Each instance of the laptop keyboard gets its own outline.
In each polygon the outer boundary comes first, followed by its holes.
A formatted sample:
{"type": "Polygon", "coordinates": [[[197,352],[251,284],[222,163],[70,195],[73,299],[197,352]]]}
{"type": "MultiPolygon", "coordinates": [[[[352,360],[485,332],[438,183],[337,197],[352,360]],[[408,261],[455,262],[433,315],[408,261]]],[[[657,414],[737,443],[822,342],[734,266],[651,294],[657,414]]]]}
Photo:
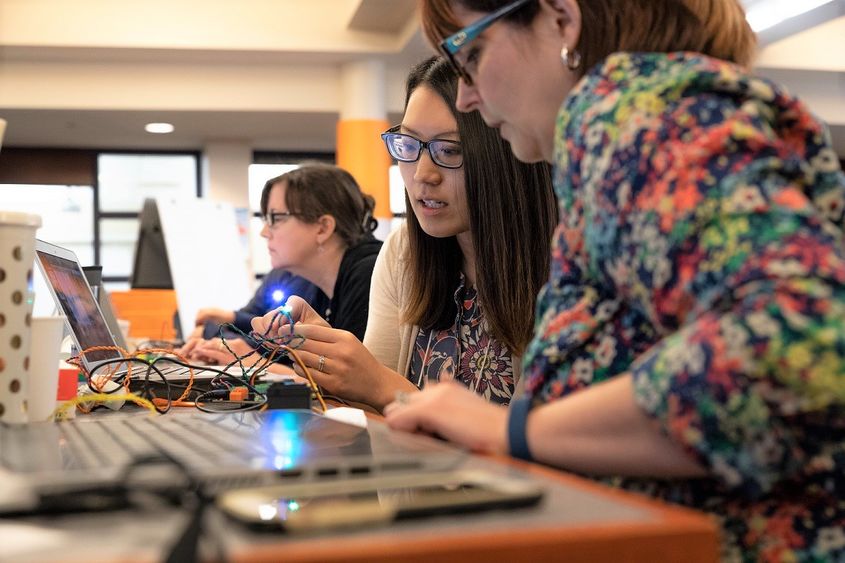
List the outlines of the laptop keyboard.
{"type": "Polygon", "coordinates": [[[73,435],[73,443],[81,448],[74,448],[87,463],[94,463],[95,468],[110,464],[123,465],[142,457],[154,456],[162,452],[192,469],[201,469],[211,467],[243,467],[250,458],[256,455],[263,455],[261,448],[249,443],[236,433],[201,419],[185,417],[137,417],[123,420],[115,424],[105,421],[97,421],[69,426],[64,435],[73,435]],[[86,455],[81,452],[86,449],[90,452],[86,455]]]}
{"type": "Polygon", "coordinates": [[[30,425],[0,430],[0,461],[4,467],[20,473],[51,468],[68,470],[89,469],[130,465],[134,460],[159,456],[163,453],[191,469],[248,467],[250,459],[267,454],[261,445],[240,432],[215,424],[210,420],[185,416],[161,416],[157,417],[137,416],[127,418],[106,416],[99,420],[72,421],[60,424],[30,425]],[[54,449],[36,446],[51,442],[58,446],[54,449]]]}
{"type": "Polygon", "coordinates": [[[174,459],[188,474],[202,482],[208,491],[279,482],[310,482],[453,468],[465,457],[465,453],[421,437],[391,433],[380,424],[363,428],[343,424],[307,411],[273,411],[213,414],[180,411],[161,416],[112,414],[106,413],[61,423],[36,423],[24,425],[0,425],[0,478],[5,474],[2,470],[36,479],[40,488],[67,492],[69,482],[74,487],[122,483],[125,478],[167,466],[154,460],[174,459]]]}

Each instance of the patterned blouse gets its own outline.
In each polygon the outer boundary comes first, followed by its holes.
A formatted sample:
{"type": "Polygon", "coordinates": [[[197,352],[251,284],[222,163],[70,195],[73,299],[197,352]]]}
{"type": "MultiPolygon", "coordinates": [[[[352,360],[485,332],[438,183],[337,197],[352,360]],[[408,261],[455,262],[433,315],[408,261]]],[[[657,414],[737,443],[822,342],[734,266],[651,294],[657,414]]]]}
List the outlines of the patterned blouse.
{"type": "Polygon", "coordinates": [[[505,346],[495,340],[486,328],[486,324],[477,300],[477,292],[473,287],[465,287],[463,275],[454,296],[459,311],[453,326],[443,330],[431,331],[420,329],[412,355],[408,379],[422,388],[427,380],[439,381],[455,379],[492,403],[508,405],[514,392],[514,380],[511,354],[505,346]]]}
{"type": "Polygon", "coordinates": [[[619,480],[620,484],[713,513],[723,525],[724,560],[805,561],[845,561],[845,253],[842,246],[845,179],[824,128],[801,103],[773,84],[751,77],[733,65],[696,54],[621,54],[612,55],[580,81],[561,108],[556,126],[555,185],[561,214],[555,237],[551,278],[540,294],[535,334],[525,359],[528,392],[538,401],[551,401],[619,374],[632,373],[637,402],[660,430],[710,470],[710,479],[673,481],[619,480]]]}

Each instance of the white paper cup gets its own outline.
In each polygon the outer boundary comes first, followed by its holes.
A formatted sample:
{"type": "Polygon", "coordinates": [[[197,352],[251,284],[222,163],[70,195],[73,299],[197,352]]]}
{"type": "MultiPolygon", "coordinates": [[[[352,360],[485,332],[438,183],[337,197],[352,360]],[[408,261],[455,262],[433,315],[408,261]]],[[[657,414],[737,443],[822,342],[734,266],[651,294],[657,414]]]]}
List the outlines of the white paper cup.
{"type": "Polygon", "coordinates": [[[30,365],[29,379],[27,383],[28,391],[28,418],[30,422],[35,422],[48,420],[55,409],[57,400],[58,384],[59,356],[65,320],[63,315],[53,317],[36,317],[32,319],[30,365]]]}
{"type": "Polygon", "coordinates": [[[34,253],[35,232],[41,224],[41,217],[34,215],[0,210],[0,421],[7,423],[27,423],[27,384],[30,367],[30,335],[32,296],[32,272],[34,253]]]}
{"type": "Polygon", "coordinates": [[[131,323],[129,319],[116,319],[119,328],[122,336],[124,340],[128,342],[131,323]]]}

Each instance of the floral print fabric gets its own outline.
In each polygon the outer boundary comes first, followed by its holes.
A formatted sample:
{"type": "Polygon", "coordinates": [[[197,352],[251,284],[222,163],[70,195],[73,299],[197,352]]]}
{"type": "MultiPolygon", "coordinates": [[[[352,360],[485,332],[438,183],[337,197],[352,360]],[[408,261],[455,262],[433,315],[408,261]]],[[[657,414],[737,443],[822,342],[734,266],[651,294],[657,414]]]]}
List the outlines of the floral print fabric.
{"type": "Polygon", "coordinates": [[[448,329],[433,331],[420,329],[416,340],[409,371],[409,379],[422,388],[427,380],[440,381],[455,379],[492,403],[508,405],[514,392],[514,382],[512,358],[507,348],[495,340],[487,330],[477,298],[477,292],[474,288],[466,287],[463,276],[454,296],[459,311],[454,325],[448,329]]]}
{"type": "Polygon", "coordinates": [[[845,560],[845,256],[842,239],[845,180],[823,126],[796,100],[777,87],[724,62],[689,53],[659,54],[614,54],[584,77],[565,101],[558,116],[555,155],[555,183],[561,218],[556,230],[551,275],[538,300],[535,336],[525,357],[527,391],[538,401],[551,401],[619,374],[632,373],[637,403],[671,439],[709,469],[712,479],[674,482],[622,481],[622,485],[712,512],[723,523],[725,560],[845,560]]]}

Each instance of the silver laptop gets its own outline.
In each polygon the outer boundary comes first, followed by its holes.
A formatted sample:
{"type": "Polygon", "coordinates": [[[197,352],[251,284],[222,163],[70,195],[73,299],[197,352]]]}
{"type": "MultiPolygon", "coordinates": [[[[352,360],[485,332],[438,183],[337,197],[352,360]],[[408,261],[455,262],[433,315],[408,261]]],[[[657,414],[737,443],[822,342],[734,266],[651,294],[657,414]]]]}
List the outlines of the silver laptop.
{"type": "MultiPolygon", "coordinates": [[[[117,336],[112,333],[106,321],[76,256],[72,251],[37,239],[36,244],[36,261],[45,279],[58,308],[66,316],[68,329],[78,350],[83,350],[97,346],[116,346],[117,336]]],[[[97,351],[85,355],[82,360],[89,371],[105,361],[118,359],[122,356],[116,351],[97,351]]]]}
{"type": "MultiPolygon", "coordinates": [[[[58,308],[65,315],[67,327],[78,350],[82,351],[95,346],[115,347],[121,340],[108,324],[74,252],[70,250],[36,239],[36,259],[58,308]]],[[[103,363],[120,359],[122,355],[116,350],[93,351],[81,357],[86,369],[90,372],[103,363]]],[[[179,365],[158,363],[157,367],[171,379],[183,380],[191,376],[189,370],[179,365]]],[[[204,379],[213,378],[223,366],[209,366],[197,365],[195,371],[195,378],[204,379]],[[196,370],[202,370],[207,368],[216,370],[212,373],[199,374],[196,370]]],[[[121,364],[113,376],[122,376],[128,369],[121,364]]],[[[227,371],[234,375],[242,375],[242,371],[234,366],[227,371]]],[[[161,380],[156,373],[151,373],[150,380],[161,380]]],[[[135,367],[136,373],[145,371],[141,365],[141,370],[135,367]]]]}
{"type": "Polygon", "coordinates": [[[383,423],[369,421],[366,428],[349,425],[305,410],[276,410],[218,414],[207,414],[192,410],[159,415],[106,413],[84,416],[62,423],[39,422],[22,425],[0,424],[0,514],[58,510],[80,510],[93,503],[94,508],[104,508],[130,490],[147,488],[184,490],[187,476],[211,495],[231,489],[288,483],[317,484],[367,478],[407,475],[412,482],[417,474],[452,470],[467,458],[467,453],[427,437],[390,431],[383,423]]]}

